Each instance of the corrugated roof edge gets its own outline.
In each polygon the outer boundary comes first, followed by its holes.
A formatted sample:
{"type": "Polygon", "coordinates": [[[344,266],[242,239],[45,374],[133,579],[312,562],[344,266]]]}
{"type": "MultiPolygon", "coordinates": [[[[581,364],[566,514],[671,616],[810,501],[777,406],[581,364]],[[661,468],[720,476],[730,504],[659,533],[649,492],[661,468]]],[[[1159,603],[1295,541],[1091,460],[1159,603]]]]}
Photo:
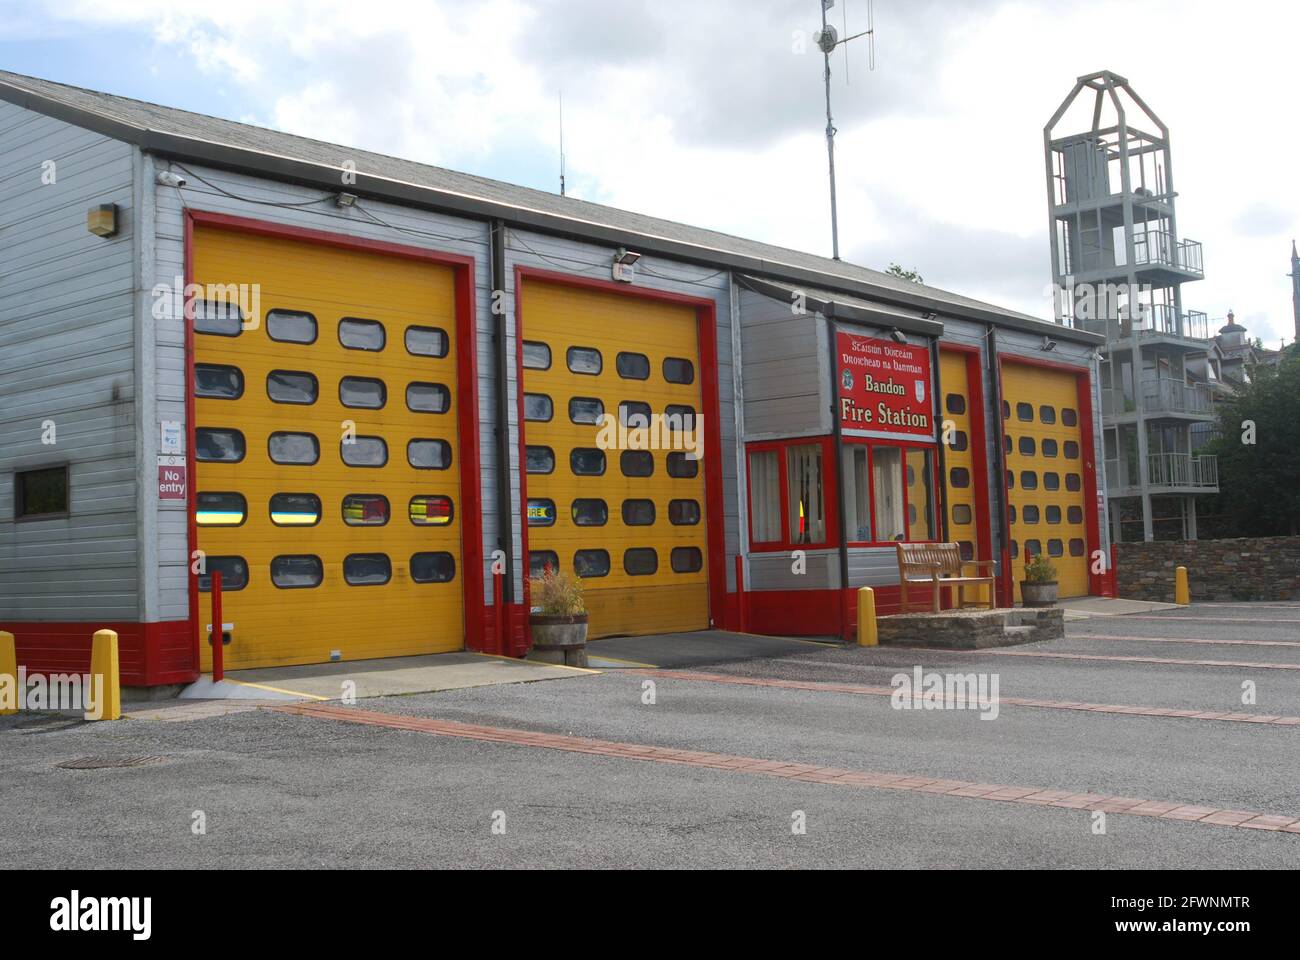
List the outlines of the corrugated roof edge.
{"type": "Polygon", "coordinates": [[[941,321],[898,312],[885,306],[831,291],[801,288],[788,283],[740,274],[736,278],[739,285],[756,293],[786,303],[793,303],[794,294],[804,295],[806,310],[819,312],[832,319],[844,320],[883,327],[895,327],[901,331],[923,336],[940,337],[945,329],[941,321]]]}
{"type": "MultiPolygon", "coordinates": [[[[873,283],[828,270],[814,270],[792,264],[561,214],[357,171],[349,192],[427,209],[484,219],[492,219],[571,239],[634,247],[641,252],[803,284],[810,284],[892,305],[972,320],[1090,345],[1105,343],[1103,337],[975,301],[936,289],[903,290],[873,283]]],[[[342,168],[286,155],[230,145],[133,123],[108,109],[93,110],[22,85],[24,80],[57,87],[93,97],[120,99],[112,95],[0,71],[0,100],[127,142],[151,153],[332,190],[338,190],[342,168]]],[[[165,111],[199,117],[205,116],[140,101],[130,101],[165,111]]],[[[249,128],[290,141],[302,139],[261,128],[249,128]]],[[[600,209],[599,205],[583,203],[584,207],[600,209]]],[[[770,247],[778,256],[784,248],[770,247]]]]}

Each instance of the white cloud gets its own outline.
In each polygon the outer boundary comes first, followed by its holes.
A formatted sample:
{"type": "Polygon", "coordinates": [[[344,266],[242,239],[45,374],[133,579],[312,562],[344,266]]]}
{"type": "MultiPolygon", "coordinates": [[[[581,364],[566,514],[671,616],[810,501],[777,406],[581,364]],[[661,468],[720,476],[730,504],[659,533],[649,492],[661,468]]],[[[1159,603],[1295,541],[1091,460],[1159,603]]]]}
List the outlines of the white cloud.
{"type": "MultiPolygon", "coordinates": [[[[792,53],[793,33],[816,26],[817,5],[801,0],[764,3],[626,0],[382,2],[226,0],[216,8],[189,11],[158,0],[97,0],[48,5],[44,16],[59,26],[109,24],[147,31],[159,45],[188,51],[200,69],[257,97],[259,122],[306,135],[474,172],[509,169],[513,178],[553,190],[557,181],[556,95],[563,87],[570,191],[590,199],[808,250],[830,251],[820,55],[792,53]]],[[[1245,0],[1226,8],[1214,0],[1053,0],[1049,2],[876,0],[879,66],[868,74],[864,47],[853,54],[852,85],[844,86],[842,60],[834,64],[842,247],[847,257],[879,268],[896,259],[919,269],[931,283],[1042,315],[1048,308],[1041,292],[1049,278],[1042,128],[1079,75],[1109,68],[1127,76],[1172,130],[1181,234],[1204,241],[1208,280],[1186,287],[1185,305],[1221,318],[1231,307],[1268,341],[1292,335],[1286,259],[1300,210],[1290,162],[1300,147],[1290,72],[1300,6],[1245,0]]],[[[847,2],[850,33],[864,27],[864,0],[842,0],[832,13],[837,24],[847,2]]],[[[168,101],[165,76],[154,99],[168,101]]]]}

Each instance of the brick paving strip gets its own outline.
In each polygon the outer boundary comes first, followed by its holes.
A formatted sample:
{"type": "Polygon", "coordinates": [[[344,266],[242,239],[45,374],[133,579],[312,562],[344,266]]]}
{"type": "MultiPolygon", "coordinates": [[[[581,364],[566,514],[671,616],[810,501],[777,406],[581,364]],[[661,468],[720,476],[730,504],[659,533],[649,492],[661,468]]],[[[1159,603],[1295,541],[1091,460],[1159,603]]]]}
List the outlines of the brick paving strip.
{"type": "Polygon", "coordinates": [[[291,704],[264,709],[298,716],[381,727],[433,735],[632,760],[730,771],[819,784],[895,790],[1077,810],[1094,811],[1300,835],[1300,818],[1264,814],[1163,801],[1155,801],[1062,790],[1048,790],[854,770],[561,735],[367,711],[358,708],[313,704],[291,704]]]}
{"type": "Polygon", "coordinates": [[[1289,647],[1300,647],[1300,641],[1222,639],[1202,639],[1132,636],[1072,634],[1066,636],[1066,640],[1089,640],[1134,641],[1156,643],[1202,645],[1231,646],[1289,647]]]}
{"type": "MultiPolygon", "coordinates": [[[[1300,727],[1300,717],[1293,717],[1207,710],[1180,709],[1048,700],[999,696],[998,703],[1002,706],[1008,705],[1050,709],[1163,718],[1222,721],[1300,727]]],[[[893,688],[841,683],[784,680],[711,674],[688,671],[657,670],[652,674],[656,678],[827,693],[841,693],[853,695],[888,697],[894,693],[893,688]]],[[[624,671],[630,675],[644,676],[644,671],[624,671]]]]}

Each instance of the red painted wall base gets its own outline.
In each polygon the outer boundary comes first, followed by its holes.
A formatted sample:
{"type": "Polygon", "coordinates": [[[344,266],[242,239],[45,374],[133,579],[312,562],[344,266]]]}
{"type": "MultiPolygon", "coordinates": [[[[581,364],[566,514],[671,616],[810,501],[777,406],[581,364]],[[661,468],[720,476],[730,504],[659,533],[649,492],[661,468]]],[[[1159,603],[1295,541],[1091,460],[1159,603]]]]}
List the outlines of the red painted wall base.
{"type": "MultiPolygon", "coordinates": [[[[803,637],[841,637],[849,641],[857,635],[857,591],[822,590],[818,591],[786,591],[745,593],[743,598],[746,608],[747,632],[761,635],[803,637]]],[[[893,616],[901,613],[901,595],[898,586],[882,586],[874,589],[877,616],[893,616]]],[[[912,613],[929,610],[932,599],[931,589],[914,588],[909,591],[909,603],[912,613]]],[[[950,610],[953,605],[946,590],[941,607],[950,610]]],[[[729,612],[738,608],[734,594],[729,597],[729,612]]]]}
{"type": "Polygon", "coordinates": [[[18,622],[0,623],[1,628],[14,634],[19,667],[26,667],[29,674],[84,673],[89,671],[93,633],[103,628],[118,632],[121,682],[126,686],[156,686],[194,682],[199,673],[193,662],[193,651],[188,621],[159,623],[99,622],[28,623],[18,622]]]}

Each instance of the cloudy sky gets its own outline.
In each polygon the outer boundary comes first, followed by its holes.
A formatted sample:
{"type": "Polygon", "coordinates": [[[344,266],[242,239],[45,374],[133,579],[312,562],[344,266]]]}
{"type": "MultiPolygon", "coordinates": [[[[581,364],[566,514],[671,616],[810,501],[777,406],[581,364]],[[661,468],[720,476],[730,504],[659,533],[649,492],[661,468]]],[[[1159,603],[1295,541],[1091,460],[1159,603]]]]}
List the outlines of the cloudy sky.
{"type": "MultiPolygon", "coordinates": [[[[558,189],[557,97],[563,90],[569,190],[586,199],[830,255],[820,56],[811,39],[820,19],[818,0],[367,0],[222,0],[203,11],[169,0],[0,1],[0,67],[552,190],[558,189]]],[[[876,0],[877,65],[870,73],[863,41],[833,63],[842,246],[845,259],[881,269],[899,261],[935,285],[1040,315],[1051,315],[1042,128],[1079,75],[1109,68],[1127,77],[1172,130],[1181,234],[1204,242],[1207,280],[1185,288],[1184,305],[1221,319],[1230,310],[1269,346],[1293,337],[1288,262],[1291,238],[1300,234],[1295,43],[1300,34],[1300,4],[1261,0],[876,0]]],[[[866,28],[867,0],[837,0],[831,21],[852,33],[866,28]]]]}

